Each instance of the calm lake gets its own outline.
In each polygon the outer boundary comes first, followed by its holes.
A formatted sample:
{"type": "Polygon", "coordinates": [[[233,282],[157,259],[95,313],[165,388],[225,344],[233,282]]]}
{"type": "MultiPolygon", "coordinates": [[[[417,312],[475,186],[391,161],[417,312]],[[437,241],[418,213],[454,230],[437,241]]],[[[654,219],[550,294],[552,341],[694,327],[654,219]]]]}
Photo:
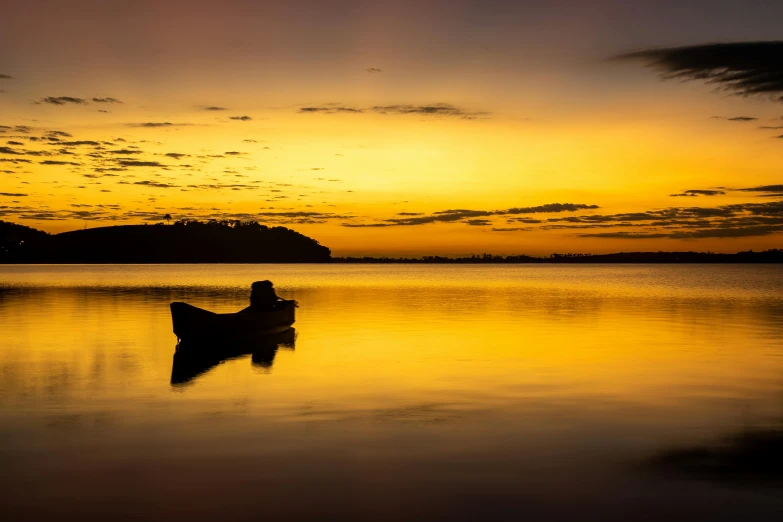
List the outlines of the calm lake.
{"type": "Polygon", "coordinates": [[[783,422],[783,266],[650,266],[239,265],[135,266],[0,266],[0,519],[7,520],[508,520],[773,520],[783,515],[783,472],[722,477],[660,464],[661,455],[687,448],[713,447],[741,432],[779,429],[783,422]],[[272,279],[281,296],[298,300],[296,338],[271,350],[183,370],[172,367],[175,344],[168,304],[178,300],[223,313],[246,307],[252,280],[272,279]]]}

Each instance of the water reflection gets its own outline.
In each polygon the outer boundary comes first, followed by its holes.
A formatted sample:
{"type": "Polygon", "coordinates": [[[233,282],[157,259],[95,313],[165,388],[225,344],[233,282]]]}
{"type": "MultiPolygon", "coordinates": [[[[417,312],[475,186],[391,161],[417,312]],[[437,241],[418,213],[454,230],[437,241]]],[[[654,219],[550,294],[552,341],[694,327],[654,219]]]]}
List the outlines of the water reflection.
{"type": "Polygon", "coordinates": [[[779,484],[783,481],[783,418],[768,426],[745,427],[732,432],[716,440],[692,445],[678,445],[655,453],[647,462],[647,466],[654,471],[663,472],[699,479],[742,484],[750,486],[768,483],[779,484]]]}
{"type": "Polygon", "coordinates": [[[267,369],[271,369],[279,347],[287,348],[291,350],[295,349],[296,332],[294,328],[290,328],[285,331],[258,339],[241,341],[235,341],[229,340],[221,343],[215,342],[207,344],[183,341],[177,345],[173,360],[171,376],[171,385],[179,387],[192,383],[196,378],[208,372],[217,366],[229,360],[240,358],[251,354],[252,365],[267,369]]]}
{"type": "MultiPolygon", "coordinates": [[[[647,520],[758,519],[783,511],[783,500],[709,480],[682,481],[695,473],[639,474],[637,463],[651,455],[691,448],[736,432],[742,418],[779,418],[783,363],[783,271],[776,267],[396,267],[256,266],[146,267],[48,267],[0,268],[0,515],[1,519],[117,520],[120,505],[127,520],[253,520],[260,504],[270,520],[403,520],[574,520],[588,513],[600,520],[647,520]],[[273,279],[284,297],[298,299],[296,352],[273,346],[220,346],[198,356],[171,353],[175,342],[168,303],[181,300],[221,313],[246,307],[249,281],[273,279]]],[[[696,453],[729,468],[757,451],[736,448],[737,436],[696,453]]],[[[694,469],[693,458],[675,457],[676,466],[694,469]]],[[[766,436],[738,440],[770,441],[766,436]]]]}

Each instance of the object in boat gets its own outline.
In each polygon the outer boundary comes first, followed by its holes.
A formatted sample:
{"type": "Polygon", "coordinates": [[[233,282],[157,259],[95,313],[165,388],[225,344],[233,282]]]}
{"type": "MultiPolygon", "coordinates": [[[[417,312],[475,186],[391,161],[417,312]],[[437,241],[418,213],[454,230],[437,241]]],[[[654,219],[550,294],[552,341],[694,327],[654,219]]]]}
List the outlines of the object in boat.
{"type": "Polygon", "coordinates": [[[295,349],[296,330],[290,327],[282,331],[272,334],[255,338],[238,341],[183,341],[178,343],[174,356],[171,377],[171,384],[176,386],[190,383],[197,377],[207,372],[226,361],[235,359],[251,354],[252,365],[270,369],[273,363],[279,347],[295,349]]]}
{"type": "Polygon", "coordinates": [[[223,342],[257,338],[281,332],[291,327],[295,320],[295,309],[297,305],[295,301],[279,301],[274,308],[255,311],[250,307],[240,312],[235,313],[219,314],[181,302],[174,302],[170,304],[174,333],[180,341],[207,343],[214,341],[223,342]]]}

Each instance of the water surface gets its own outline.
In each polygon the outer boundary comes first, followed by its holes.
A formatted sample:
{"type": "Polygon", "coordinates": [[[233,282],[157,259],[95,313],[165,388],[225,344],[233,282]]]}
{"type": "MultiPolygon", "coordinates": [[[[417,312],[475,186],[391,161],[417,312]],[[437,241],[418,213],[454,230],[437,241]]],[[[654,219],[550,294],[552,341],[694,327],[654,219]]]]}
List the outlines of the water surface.
{"type": "Polygon", "coordinates": [[[0,266],[0,517],[11,520],[63,517],[84,520],[324,520],[517,520],[526,519],[683,520],[769,519],[783,514],[783,490],[775,480],[729,481],[653,469],[650,463],[662,451],[711,443],[740,430],[778,426],[783,413],[783,269],[775,266],[608,266],[279,265],[53,266],[0,266]],[[295,342],[261,356],[248,354],[213,363],[172,384],[174,338],[167,304],[178,299],[223,313],[246,306],[250,281],[272,279],[282,296],[299,300],[295,342]]]}

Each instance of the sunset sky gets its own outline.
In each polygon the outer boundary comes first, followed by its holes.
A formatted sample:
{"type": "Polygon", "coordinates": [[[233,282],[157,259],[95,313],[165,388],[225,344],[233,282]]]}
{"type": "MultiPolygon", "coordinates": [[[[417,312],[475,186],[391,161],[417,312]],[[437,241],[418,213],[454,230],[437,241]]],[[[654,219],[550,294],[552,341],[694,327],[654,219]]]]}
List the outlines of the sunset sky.
{"type": "Polygon", "coordinates": [[[81,228],[188,218],[240,219],[290,227],[320,241],[338,255],[498,254],[648,250],[732,251],[783,247],[783,51],[783,2],[710,0],[394,1],[45,1],[29,0],[0,6],[0,219],[55,232],[81,228]]]}

